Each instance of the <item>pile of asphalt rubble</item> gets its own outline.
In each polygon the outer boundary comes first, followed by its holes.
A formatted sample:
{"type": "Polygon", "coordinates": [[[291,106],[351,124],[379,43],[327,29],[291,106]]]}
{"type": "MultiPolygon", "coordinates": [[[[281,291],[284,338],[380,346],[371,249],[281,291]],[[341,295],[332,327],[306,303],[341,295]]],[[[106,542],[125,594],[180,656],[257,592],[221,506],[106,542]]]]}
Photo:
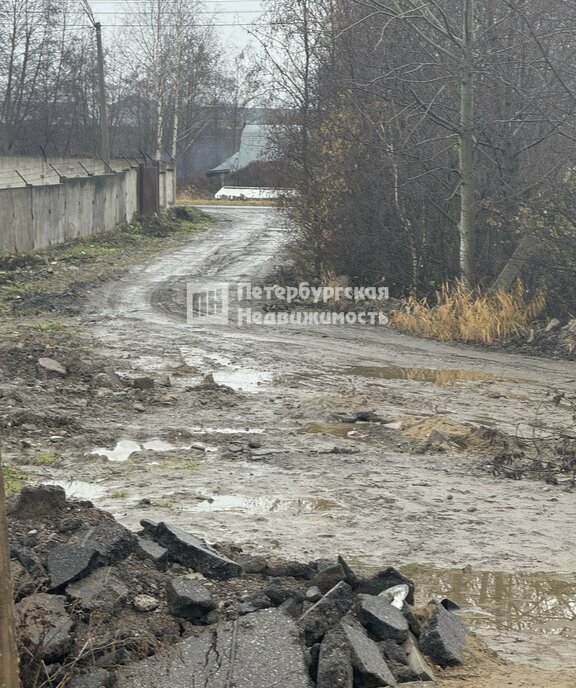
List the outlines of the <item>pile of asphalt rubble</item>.
{"type": "Polygon", "coordinates": [[[142,521],[142,531],[136,535],[88,502],[67,501],[64,491],[56,486],[26,487],[8,509],[17,629],[24,688],[46,686],[77,688],[188,688],[193,685],[208,688],[376,688],[380,686],[432,686],[438,669],[459,664],[467,632],[450,601],[432,602],[424,609],[414,609],[414,583],[390,566],[369,577],[358,577],[342,557],[305,563],[244,554],[235,546],[209,545],[197,537],[165,522],[142,521]]]}

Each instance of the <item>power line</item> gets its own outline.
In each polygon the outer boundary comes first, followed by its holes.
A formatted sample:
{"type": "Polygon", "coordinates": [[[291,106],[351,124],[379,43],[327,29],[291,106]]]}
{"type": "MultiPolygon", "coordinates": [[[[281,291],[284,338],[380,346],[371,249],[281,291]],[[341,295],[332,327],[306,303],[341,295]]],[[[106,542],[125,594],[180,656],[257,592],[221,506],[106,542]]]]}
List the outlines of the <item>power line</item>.
{"type": "MultiPolygon", "coordinates": [[[[262,10],[231,10],[227,11],[223,10],[196,10],[196,14],[222,15],[239,14],[258,14],[262,13],[262,10]]],[[[104,15],[113,16],[121,16],[123,12],[103,11],[97,11],[98,16],[104,15]]],[[[180,12],[174,11],[167,11],[162,12],[162,16],[178,16],[180,12]]],[[[44,16],[46,13],[39,11],[28,12],[28,15],[44,16]]],[[[92,22],[93,15],[89,15],[92,22]]],[[[130,16],[134,16],[133,12],[130,16]]]]}
{"type": "MultiPolygon", "coordinates": [[[[200,0],[200,2],[197,0],[190,0],[191,4],[214,4],[218,5],[225,4],[248,4],[254,2],[260,4],[260,0],[200,0]]],[[[142,0],[123,0],[123,4],[142,4],[142,0]]],[[[112,0],[92,0],[92,4],[97,4],[100,2],[109,5],[112,0]]],[[[117,12],[120,13],[124,10],[118,8],[117,12]]]]}
{"type": "MultiPolygon", "coordinates": [[[[199,23],[194,22],[189,25],[200,28],[217,27],[215,28],[226,27],[255,28],[265,28],[271,26],[300,26],[301,24],[292,21],[290,22],[275,22],[259,23],[255,22],[241,23],[199,23]]],[[[149,28],[151,24],[125,24],[101,24],[102,28],[149,28]]],[[[89,24],[68,24],[67,28],[94,28],[89,24]]],[[[180,28],[179,24],[164,23],[163,26],[171,28],[180,28]]]]}
{"type": "MultiPolygon", "coordinates": [[[[217,5],[228,4],[246,4],[255,3],[260,4],[260,0],[199,0],[190,0],[190,4],[213,4],[217,5]]],[[[128,4],[138,5],[142,5],[142,0],[123,0],[123,5],[130,5],[128,4]]],[[[111,5],[111,0],[92,0],[93,4],[97,4],[100,2],[107,5],[111,5]]],[[[124,11],[120,8],[116,11],[121,14],[124,11]]]]}

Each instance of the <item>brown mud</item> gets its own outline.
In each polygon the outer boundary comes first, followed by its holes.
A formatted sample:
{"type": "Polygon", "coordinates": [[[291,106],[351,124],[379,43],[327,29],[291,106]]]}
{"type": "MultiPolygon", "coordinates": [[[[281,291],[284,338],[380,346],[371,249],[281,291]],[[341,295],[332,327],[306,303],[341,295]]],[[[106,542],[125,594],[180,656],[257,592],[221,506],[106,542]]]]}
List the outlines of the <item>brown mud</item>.
{"type": "MultiPolygon", "coordinates": [[[[0,337],[0,417],[4,458],[33,482],[56,481],[80,497],[89,498],[130,527],[152,514],[211,540],[235,542],[248,551],[304,560],[340,552],[365,571],[384,565],[419,566],[432,594],[444,593],[450,571],[466,569],[471,575],[542,576],[542,580],[567,580],[571,614],[562,630],[550,631],[545,618],[533,621],[528,640],[514,640],[525,632],[509,620],[496,627],[474,622],[480,635],[523,667],[482,653],[483,671],[455,670],[441,679],[440,686],[576,686],[576,672],[564,681],[558,669],[576,671],[574,621],[576,559],[573,536],[576,508],[571,473],[564,470],[556,444],[571,442],[576,386],[575,364],[419,340],[383,327],[328,326],[190,325],[185,321],[187,284],[198,290],[212,283],[259,283],[276,268],[285,229],[271,208],[210,208],[216,221],[212,229],[132,270],[120,280],[93,289],[80,316],[4,320],[0,337]],[[52,357],[68,369],[65,377],[43,376],[36,365],[39,357],[52,357]],[[355,414],[371,411],[379,420],[356,422],[355,414]],[[138,376],[154,380],[152,389],[134,386],[138,376]],[[431,578],[428,566],[441,573],[431,578]]],[[[511,583],[497,603],[510,610],[517,591],[511,583]]],[[[481,604],[465,593],[460,602],[495,614],[487,600],[481,604]]],[[[547,598],[554,606],[557,593],[550,587],[547,598]]]]}

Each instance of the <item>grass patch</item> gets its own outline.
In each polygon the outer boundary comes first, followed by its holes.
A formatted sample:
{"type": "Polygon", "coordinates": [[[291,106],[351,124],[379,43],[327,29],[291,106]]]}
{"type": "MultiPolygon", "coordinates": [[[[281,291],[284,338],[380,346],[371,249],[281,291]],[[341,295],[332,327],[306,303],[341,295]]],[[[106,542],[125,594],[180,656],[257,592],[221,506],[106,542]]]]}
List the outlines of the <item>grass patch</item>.
{"type": "Polygon", "coordinates": [[[110,494],[111,499],[112,498],[119,499],[126,498],[128,494],[128,491],[123,489],[118,489],[114,491],[110,494]]]}
{"type": "Polygon", "coordinates": [[[177,466],[178,469],[185,470],[189,470],[191,471],[196,470],[200,467],[200,463],[198,462],[193,461],[189,461],[177,466]]]}
{"type": "Polygon", "coordinates": [[[28,478],[27,474],[19,468],[13,466],[3,465],[2,470],[6,495],[11,495],[19,493],[28,478]]]}
{"type": "Polygon", "coordinates": [[[155,506],[159,508],[164,508],[168,509],[172,508],[174,502],[172,499],[164,498],[158,500],[154,502],[154,506],[155,506]]]}
{"type": "Polygon", "coordinates": [[[30,329],[35,330],[39,332],[63,332],[67,330],[67,326],[63,323],[58,321],[52,320],[47,320],[41,322],[33,323],[29,323],[28,326],[30,329]]]}
{"type": "MultiPolygon", "coordinates": [[[[82,294],[85,289],[105,280],[117,278],[129,265],[143,261],[160,252],[183,244],[191,234],[206,229],[212,220],[197,208],[176,207],[163,214],[104,233],[98,234],[32,253],[15,256],[0,257],[0,315],[7,314],[27,315],[48,312],[65,312],[82,294]]],[[[57,324],[43,326],[56,328],[57,324]]]]}
{"type": "Polygon", "coordinates": [[[468,290],[461,282],[451,286],[445,285],[436,293],[436,302],[432,305],[426,300],[410,299],[405,309],[394,313],[392,317],[392,324],[401,330],[420,336],[445,341],[454,341],[489,344],[508,336],[527,333],[531,322],[542,313],[546,305],[545,293],[541,291],[531,298],[527,298],[524,287],[520,282],[511,292],[498,292],[494,294],[483,294],[476,290],[468,290]]]}
{"type": "Polygon", "coordinates": [[[55,455],[48,453],[43,453],[38,455],[35,459],[35,463],[39,465],[53,465],[57,461],[57,457],[55,455]]]}

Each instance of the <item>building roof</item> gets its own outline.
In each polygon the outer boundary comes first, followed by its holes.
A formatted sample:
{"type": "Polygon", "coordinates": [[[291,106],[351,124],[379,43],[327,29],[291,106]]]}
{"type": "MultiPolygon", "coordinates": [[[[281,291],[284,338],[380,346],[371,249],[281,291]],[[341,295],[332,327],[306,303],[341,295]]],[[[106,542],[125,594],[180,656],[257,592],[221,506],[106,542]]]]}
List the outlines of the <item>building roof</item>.
{"type": "Polygon", "coordinates": [[[214,176],[233,173],[245,167],[254,161],[269,159],[268,152],[269,138],[273,125],[245,124],[242,131],[239,150],[216,167],[206,172],[207,176],[214,176]]]}

